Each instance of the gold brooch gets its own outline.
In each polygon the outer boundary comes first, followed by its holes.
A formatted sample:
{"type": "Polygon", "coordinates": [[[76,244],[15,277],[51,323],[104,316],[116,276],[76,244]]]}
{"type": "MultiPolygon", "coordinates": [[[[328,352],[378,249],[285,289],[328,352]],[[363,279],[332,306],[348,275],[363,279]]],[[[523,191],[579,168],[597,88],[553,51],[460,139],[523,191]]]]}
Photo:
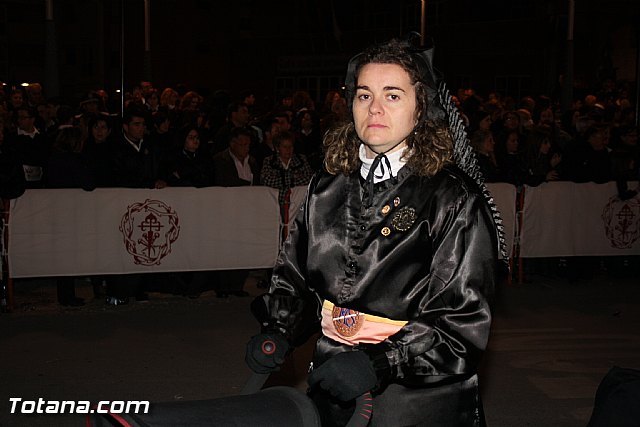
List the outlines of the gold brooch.
{"type": "Polygon", "coordinates": [[[391,224],[395,230],[400,231],[405,231],[409,229],[413,224],[417,218],[416,212],[414,208],[410,207],[403,207],[394,215],[392,219],[391,224]]]}
{"type": "Polygon", "coordinates": [[[390,235],[391,231],[388,226],[381,229],[381,234],[386,237],[390,235]]]}
{"type": "Polygon", "coordinates": [[[388,214],[390,212],[391,208],[389,205],[386,205],[382,208],[381,213],[384,215],[388,214]]]}

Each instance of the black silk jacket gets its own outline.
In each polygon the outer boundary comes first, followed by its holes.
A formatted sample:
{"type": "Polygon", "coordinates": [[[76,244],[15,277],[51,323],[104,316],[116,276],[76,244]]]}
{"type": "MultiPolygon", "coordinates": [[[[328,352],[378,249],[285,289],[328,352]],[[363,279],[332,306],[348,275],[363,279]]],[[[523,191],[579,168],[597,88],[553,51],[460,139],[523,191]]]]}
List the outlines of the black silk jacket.
{"type": "MultiPolygon", "coordinates": [[[[496,232],[489,207],[476,184],[457,168],[448,166],[433,177],[421,177],[414,174],[405,166],[399,171],[397,180],[392,179],[376,184],[371,198],[358,171],[348,176],[320,173],[312,180],[306,198],[276,263],[269,293],[262,297],[267,308],[263,325],[267,329],[283,331],[294,344],[305,338],[309,325],[319,320],[321,302],[326,299],[338,306],[395,320],[408,321],[404,327],[381,343],[362,347],[375,360],[386,362],[376,364],[377,369],[387,363],[387,382],[412,387],[425,387],[465,380],[474,375],[489,336],[491,316],[488,300],[493,292],[497,262],[496,232]]],[[[347,346],[323,336],[318,343],[314,363],[321,363],[333,354],[348,350],[347,346]]]]}

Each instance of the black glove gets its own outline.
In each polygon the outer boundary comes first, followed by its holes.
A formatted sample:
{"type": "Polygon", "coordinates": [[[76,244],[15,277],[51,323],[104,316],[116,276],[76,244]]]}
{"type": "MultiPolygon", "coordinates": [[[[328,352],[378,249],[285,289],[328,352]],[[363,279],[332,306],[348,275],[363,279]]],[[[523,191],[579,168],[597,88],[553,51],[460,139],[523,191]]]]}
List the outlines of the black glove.
{"type": "Polygon", "coordinates": [[[357,350],[340,353],[332,357],[316,369],[312,371],[308,378],[308,382],[311,387],[318,386],[327,391],[333,396],[342,401],[350,401],[371,390],[376,386],[378,379],[372,363],[368,355],[362,351],[357,350]]]}
{"type": "Polygon", "coordinates": [[[279,370],[280,365],[284,362],[285,356],[289,349],[289,345],[285,337],[278,333],[264,333],[253,336],[247,344],[245,361],[250,368],[257,373],[264,374],[279,370]]]}

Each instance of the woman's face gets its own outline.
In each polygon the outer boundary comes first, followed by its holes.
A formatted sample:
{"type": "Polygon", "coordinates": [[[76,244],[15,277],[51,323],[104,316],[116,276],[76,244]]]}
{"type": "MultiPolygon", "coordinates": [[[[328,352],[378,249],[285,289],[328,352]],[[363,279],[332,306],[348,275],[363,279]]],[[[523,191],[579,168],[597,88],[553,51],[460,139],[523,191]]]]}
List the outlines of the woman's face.
{"type": "Polygon", "coordinates": [[[549,108],[542,111],[541,110],[540,117],[540,123],[545,124],[549,124],[549,125],[554,123],[555,119],[553,111],[549,108]]]}
{"type": "Polygon", "coordinates": [[[196,152],[199,147],[200,143],[199,135],[197,131],[195,129],[191,129],[185,138],[184,149],[190,152],[196,152]]]}
{"type": "Polygon", "coordinates": [[[484,140],[482,145],[482,149],[485,154],[493,153],[494,151],[495,146],[495,142],[491,133],[489,133],[487,137],[484,140]]]}
{"type": "Polygon", "coordinates": [[[518,115],[516,114],[508,114],[505,118],[504,123],[504,127],[508,129],[518,129],[518,128],[520,124],[520,119],[518,115]]]}
{"type": "Polygon", "coordinates": [[[480,121],[478,127],[480,128],[478,129],[488,130],[490,129],[492,121],[490,115],[488,115],[480,121]]]}
{"type": "Polygon", "coordinates": [[[365,145],[368,157],[373,158],[378,153],[386,152],[395,146],[394,151],[406,147],[406,139],[413,130],[417,123],[416,110],[417,105],[415,87],[411,82],[409,75],[402,67],[396,64],[387,64],[371,63],[362,67],[357,79],[356,95],[353,101],[353,114],[356,132],[365,145]]]}
{"type": "Polygon", "coordinates": [[[282,140],[279,145],[277,149],[278,154],[281,160],[286,163],[292,158],[294,151],[294,142],[291,140],[282,140]]]}
{"type": "Polygon", "coordinates": [[[312,119],[311,114],[305,112],[301,120],[301,128],[307,130],[312,128],[313,127],[313,123],[312,119]]]}
{"type": "Polygon", "coordinates": [[[546,155],[549,153],[551,147],[551,143],[549,139],[545,139],[541,142],[540,149],[541,150],[539,150],[541,154],[546,155]]]}
{"type": "Polygon", "coordinates": [[[600,131],[594,133],[589,137],[588,142],[595,151],[605,150],[606,146],[607,141],[605,137],[604,132],[600,131]]]}
{"type": "Polygon", "coordinates": [[[638,141],[638,134],[637,130],[633,130],[621,136],[621,139],[624,145],[631,146],[636,146],[638,141]]]}
{"type": "Polygon", "coordinates": [[[150,95],[146,101],[147,101],[147,103],[153,107],[154,107],[158,106],[159,102],[158,94],[154,93],[150,95]]]}
{"type": "Polygon", "coordinates": [[[167,119],[165,120],[159,124],[157,126],[158,133],[165,133],[169,131],[170,127],[170,121],[171,120],[167,119]]]}
{"type": "Polygon", "coordinates": [[[91,130],[94,139],[96,143],[101,143],[106,141],[111,132],[111,130],[105,122],[98,120],[93,126],[91,130]]]}

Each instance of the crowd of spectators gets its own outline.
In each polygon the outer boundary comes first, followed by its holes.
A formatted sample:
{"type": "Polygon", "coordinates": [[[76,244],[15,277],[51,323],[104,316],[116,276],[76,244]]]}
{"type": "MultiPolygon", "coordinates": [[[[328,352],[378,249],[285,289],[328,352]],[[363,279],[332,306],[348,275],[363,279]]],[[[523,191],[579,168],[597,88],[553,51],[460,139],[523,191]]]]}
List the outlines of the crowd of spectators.
{"type": "Polygon", "coordinates": [[[635,110],[625,90],[616,90],[616,86],[608,80],[601,90],[574,101],[572,108],[563,112],[558,108],[558,104],[546,96],[533,97],[526,96],[519,100],[492,94],[484,98],[470,90],[460,91],[455,99],[467,122],[469,137],[487,182],[506,182],[519,186],[525,185],[536,186],[544,182],[560,180],[578,182],[619,182],[622,190],[627,180],[637,180],[640,176],[640,161],[638,145],[638,127],[635,121],[635,110]]]}
{"type": "MultiPolygon", "coordinates": [[[[349,117],[347,102],[338,90],[327,92],[323,102],[314,102],[307,92],[301,90],[281,98],[273,105],[257,105],[255,93],[248,90],[234,96],[222,90],[206,97],[184,86],[157,88],[150,82],[142,82],[124,96],[123,108],[113,107],[105,90],[92,90],[77,106],[46,99],[40,83],[0,91],[0,158],[3,168],[4,197],[16,197],[21,185],[27,188],[82,188],[89,191],[97,187],[162,188],[169,186],[206,187],[211,186],[265,185],[279,189],[279,200],[284,210],[289,188],[308,184],[314,171],[322,167],[322,136],[326,130],[349,117]]],[[[635,110],[625,89],[608,80],[601,89],[576,100],[569,110],[561,112],[557,101],[545,96],[514,98],[492,93],[482,97],[471,89],[459,90],[454,99],[466,123],[469,137],[487,181],[535,186],[547,181],[602,182],[617,180],[622,195],[630,196],[623,183],[640,177],[640,164],[635,110]]],[[[137,277],[124,277],[125,281],[113,284],[107,291],[113,303],[122,303],[129,295],[145,300],[144,285],[137,277]]],[[[60,302],[66,305],[81,305],[67,279],[60,289],[60,302]]],[[[241,284],[218,289],[221,297],[243,293],[241,284]]],[[[187,285],[189,295],[196,295],[200,288],[187,285]]],[[[96,285],[96,293],[100,292],[100,279],[96,285]]]]}

